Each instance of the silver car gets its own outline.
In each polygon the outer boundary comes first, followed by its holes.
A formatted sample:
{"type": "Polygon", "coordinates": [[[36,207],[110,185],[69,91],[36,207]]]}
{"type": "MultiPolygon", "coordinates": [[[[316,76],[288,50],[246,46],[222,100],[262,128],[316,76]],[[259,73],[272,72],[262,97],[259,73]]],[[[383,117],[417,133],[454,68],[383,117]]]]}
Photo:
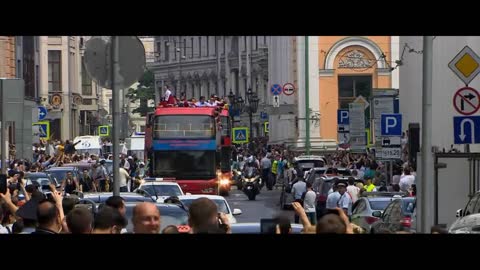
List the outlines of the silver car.
{"type": "Polygon", "coordinates": [[[383,192],[372,192],[364,194],[367,195],[359,198],[352,207],[352,214],[351,221],[355,224],[363,228],[365,231],[370,232],[373,223],[377,222],[381,218],[382,214],[385,209],[393,200],[397,198],[398,193],[383,192]]]}

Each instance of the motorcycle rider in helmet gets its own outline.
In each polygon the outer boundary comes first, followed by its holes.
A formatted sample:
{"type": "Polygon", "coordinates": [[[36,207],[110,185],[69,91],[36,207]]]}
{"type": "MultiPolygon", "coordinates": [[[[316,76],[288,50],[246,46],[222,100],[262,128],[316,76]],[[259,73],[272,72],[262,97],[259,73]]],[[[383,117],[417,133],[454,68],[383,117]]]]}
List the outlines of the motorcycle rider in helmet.
{"type": "Polygon", "coordinates": [[[252,175],[252,176],[260,174],[259,173],[259,169],[258,164],[253,156],[249,154],[246,160],[245,166],[243,171],[244,175],[252,175]]]}

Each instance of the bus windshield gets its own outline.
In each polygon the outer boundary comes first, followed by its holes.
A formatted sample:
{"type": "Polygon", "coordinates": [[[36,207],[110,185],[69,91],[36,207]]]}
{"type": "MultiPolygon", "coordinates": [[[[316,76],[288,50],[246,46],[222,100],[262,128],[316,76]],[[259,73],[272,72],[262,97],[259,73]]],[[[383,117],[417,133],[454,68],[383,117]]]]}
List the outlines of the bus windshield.
{"type": "Polygon", "coordinates": [[[196,179],[210,179],[216,177],[215,155],[215,151],[155,151],[154,156],[155,164],[153,173],[155,177],[172,177],[183,180],[196,179]]]}
{"type": "Polygon", "coordinates": [[[211,138],[215,137],[215,129],[213,117],[205,115],[163,115],[155,117],[153,135],[154,139],[168,139],[191,138],[211,138]]]}

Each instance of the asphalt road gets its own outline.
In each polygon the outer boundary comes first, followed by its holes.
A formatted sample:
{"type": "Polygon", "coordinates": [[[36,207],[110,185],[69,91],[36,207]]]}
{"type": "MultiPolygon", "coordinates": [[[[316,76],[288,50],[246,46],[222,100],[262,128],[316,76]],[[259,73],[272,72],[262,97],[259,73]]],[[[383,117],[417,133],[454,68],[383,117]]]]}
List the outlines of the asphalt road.
{"type": "Polygon", "coordinates": [[[232,209],[237,208],[242,210],[242,214],[237,216],[236,217],[238,223],[247,222],[260,222],[260,219],[265,218],[272,218],[278,215],[284,215],[290,218],[293,223],[293,211],[280,210],[279,201],[280,203],[280,189],[274,189],[270,191],[264,187],[254,201],[249,201],[246,195],[242,191],[236,190],[236,187],[232,187],[230,195],[226,198],[232,209]]]}

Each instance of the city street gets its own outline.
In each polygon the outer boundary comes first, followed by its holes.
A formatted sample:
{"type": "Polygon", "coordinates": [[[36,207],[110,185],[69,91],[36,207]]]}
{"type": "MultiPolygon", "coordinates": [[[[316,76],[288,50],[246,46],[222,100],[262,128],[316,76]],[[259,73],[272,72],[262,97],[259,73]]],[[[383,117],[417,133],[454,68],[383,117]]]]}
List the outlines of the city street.
{"type": "Polygon", "coordinates": [[[256,197],[255,201],[249,201],[245,194],[241,191],[237,190],[236,187],[232,187],[232,192],[231,190],[230,196],[226,197],[232,209],[237,208],[241,209],[243,213],[237,217],[236,215],[237,222],[241,223],[246,222],[259,222],[263,218],[271,218],[281,214],[288,215],[293,223],[293,211],[280,210],[279,204],[280,194],[280,189],[274,189],[270,191],[265,188],[263,188],[260,194],[256,197]]]}

